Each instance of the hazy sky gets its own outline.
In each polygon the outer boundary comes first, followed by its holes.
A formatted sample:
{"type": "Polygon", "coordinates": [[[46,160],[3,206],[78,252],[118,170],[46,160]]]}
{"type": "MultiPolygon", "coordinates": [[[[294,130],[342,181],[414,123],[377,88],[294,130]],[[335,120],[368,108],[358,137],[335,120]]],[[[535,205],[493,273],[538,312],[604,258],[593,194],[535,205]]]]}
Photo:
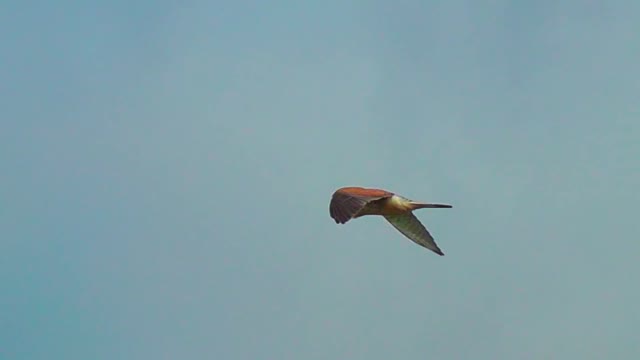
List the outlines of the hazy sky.
{"type": "Polygon", "coordinates": [[[0,359],[631,359],[640,356],[640,227],[638,219],[640,172],[640,4],[636,1],[316,1],[224,2],[216,1],[8,2],[0,11],[0,359]],[[417,213],[446,255],[441,258],[404,238],[381,218],[371,217],[336,226],[327,210],[334,189],[350,185],[384,188],[413,199],[454,204],[451,210],[422,210],[417,213]]]}

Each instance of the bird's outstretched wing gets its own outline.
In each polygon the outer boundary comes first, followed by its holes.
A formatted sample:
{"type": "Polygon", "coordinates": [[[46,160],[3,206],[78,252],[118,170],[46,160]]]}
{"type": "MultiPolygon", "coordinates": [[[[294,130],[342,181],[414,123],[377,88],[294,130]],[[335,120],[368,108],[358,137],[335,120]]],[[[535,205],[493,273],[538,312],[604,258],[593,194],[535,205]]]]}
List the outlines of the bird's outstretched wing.
{"type": "Polygon", "coordinates": [[[395,215],[385,215],[386,220],[394,226],[398,230],[408,238],[414,242],[434,252],[439,255],[443,256],[444,254],[435,242],[434,239],[421,222],[417,219],[413,213],[405,213],[407,214],[395,215]]]}
{"type": "Polygon", "coordinates": [[[338,223],[343,224],[353,218],[370,202],[393,196],[393,194],[383,190],[359,188],[355,187],[341,188],[335,192],[332,197],[329,208],[331,217],[338,223]]]}

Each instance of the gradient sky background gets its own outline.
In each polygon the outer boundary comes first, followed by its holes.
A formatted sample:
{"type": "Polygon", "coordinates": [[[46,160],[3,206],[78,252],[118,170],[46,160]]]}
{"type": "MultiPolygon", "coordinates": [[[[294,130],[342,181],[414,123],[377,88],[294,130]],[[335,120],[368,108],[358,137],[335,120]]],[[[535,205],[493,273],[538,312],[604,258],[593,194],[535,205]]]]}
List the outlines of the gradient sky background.
{"type": "Polygon", "coordinates": [[[0,165],[0,359],[632,359],[640,355],[640,227],[638,219],[640,172],[640,3],[636,1],[446,1],[188,2],[149,1],[5,3],[0,12],[0,165]],[[454,204],[454,209],[418,212],[447,256],[439,257],[404,238],[381,218],[364,218],[339,227],[327,214],[331,192],[346,184],[385,188],[413,199],[454,204]]]}

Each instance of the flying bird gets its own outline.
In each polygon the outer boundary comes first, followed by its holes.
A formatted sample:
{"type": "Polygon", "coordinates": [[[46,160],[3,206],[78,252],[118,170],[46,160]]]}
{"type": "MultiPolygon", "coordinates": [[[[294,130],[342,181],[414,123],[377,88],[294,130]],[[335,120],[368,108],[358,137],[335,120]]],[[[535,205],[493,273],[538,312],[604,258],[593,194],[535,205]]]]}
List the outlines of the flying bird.
{"type": "Polygon", "coordinates": [[[416,202],[396,194],[383,190],[358,187],[344,187],[335,191],[332,197],[329,208],[331,217],[339,224],[343,224],[352,219],[367,215],[381,215],[401,233],[414,242],[442,256],[444,255],[429,232],[413,213],[415,209],[430,208],[453,208],[449,204],[435,204],[416,202]]]}

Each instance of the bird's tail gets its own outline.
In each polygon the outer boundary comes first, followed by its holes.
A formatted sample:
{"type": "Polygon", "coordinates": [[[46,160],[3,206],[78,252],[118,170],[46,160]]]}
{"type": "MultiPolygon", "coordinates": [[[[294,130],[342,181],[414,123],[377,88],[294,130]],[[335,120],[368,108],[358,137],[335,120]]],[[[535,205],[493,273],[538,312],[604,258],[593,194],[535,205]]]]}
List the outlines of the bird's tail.
{"type": "Polygon", "coordinates": [[[425,208],[452,208],[452,205],[444,204],[435,204],[425,203],[411,202],[411,206],[412,210],[420,209],[425,208]]]}

